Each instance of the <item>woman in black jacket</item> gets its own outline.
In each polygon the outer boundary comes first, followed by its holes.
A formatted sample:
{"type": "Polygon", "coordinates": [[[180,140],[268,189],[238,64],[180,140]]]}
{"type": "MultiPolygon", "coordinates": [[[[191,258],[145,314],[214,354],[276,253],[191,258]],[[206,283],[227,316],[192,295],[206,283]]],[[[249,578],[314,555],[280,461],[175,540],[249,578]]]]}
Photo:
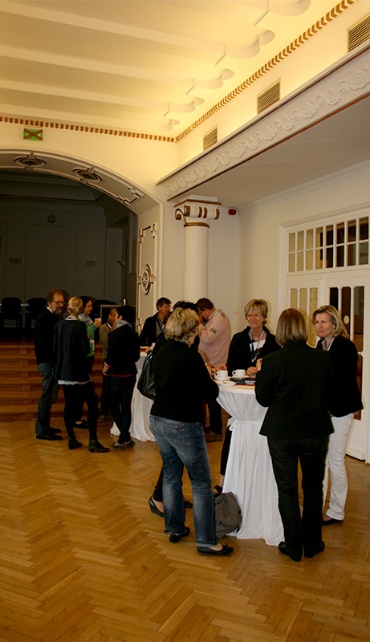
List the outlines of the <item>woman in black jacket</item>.
{"type": "Polygon", "coordinates": [[[348,484],[345,463],[345,451],[349,433],[353,422],[355,412],[363,408],[356,378],[357,372],[358,353],[355,345],[350,339],[336,308],[331,305],[323,305],[312,314],[312,320],[319,339],[320,339],[316,347],[329,353],[335,380],[335,396],[330,408],[334,430],[329,442],[326,471],[324,482],[324,501],[326,497],[328,485],[328,473],[330,473],[331,487],[329,507],[323,518],[323,525],[329,525],[335,523],[342,523],[344,519],[344,511],[348,488],[348,484]]]}
{"type": "Polygon", "coordinates": [[[131,407],[133,393],[136,380],[137,370],[136,363],[140,357],[140,346],[138,333],[133,328],[135,317],[135,310],[130,306],[124,305],[117,308],[118,319],[114,329],[108,334],[108,343],[107,356],[104,362],[103,373],[107,375],[109,379],[108,389],[111,411],[114,421],[120,431],[118,441],[112,444],[113,448],[123,451],[128,448],[132,448],[135,444],[130,435],[130,427],[132,418],[131,407]]]}
{"type": "Polygon", "coordinates": [[[108,452],[109,448],[102,446],[97,438],[97,418],[98,414],[97,401],[92,382],[88,357],[91,350],[85,323],[77,319],[82,310],[83,304],[81,299],[73,296],[68,302],[67,310],[68,314],[67,318],[57,324],[54,339],[54,348],[57,355],[57,362],[56,371],[58,382],[63,388],[65,401],[64,420],[68,436],[68,449],[77,449],[83,445],[76,439],[74,429],[76,413],[85,400],[88,407],[89,452],[108,452]]]}
{"type": "MultiPolygon", "coordinates": [[[[230,344],[226,368],[227,367],[230,377],[235,369],[244,369],[247,376],[255,376],[257,360],[275,351],[279,350],[280,346],[277,343],[274,335],[270,332],[266,326],[268,314],[268,305],[266,301],[262,299],[252,299],[245,304],[244,312],[248,325],[243,331],[235,334],[230,344]]],[[[230,449],[232,434],[227,426],[221,454],[220,469],[220,476],[218,484],[214,488],[215,495],[219,495],[222,493],[225,473],[230,449]]]]}
{"type": "Polygon", "coordinates": [[[276,338],[282,349],[267,356],[257,363],[257,370],[255,391],[257,402],[268,408],[260,433],[267,436],[278,491],[279,509],[283,524],[285,540],[279,544],[279,551],[295,561],[300,561],[303,547],[305,556],[310,558],[324,550],[325,546],[321,536],[322,518],[322,486],[329,435],[333,429],[328,409],[332,399],[334,382],[328,355],[308,346],[306,342],[308,336],[304,316],[297,310],[291,308],[283,311],[278,320],[276,338]],[[302,470],[303,512],[301,517],[298,495],[298,461],[302,470]]]}
{"type": "Polygon", "coordinates": [[[168,320],[165,329],[166,344],[158,350],[152,364],[156,394],[150,417],[150,428],[155,438],[163,461],[163,494],[165,521],[165,532],[170,534],[170,541],[176,543],[182,538],[189,535],[190,529],[184,525],[184,504],[182,492],[182,481],[183,465],[187,468],[193,489],[194,520],[198,553],[205,555],[227,555],[233,551],[232,547],[219,545],[215,532],[214,499],[212,491],[210,470],[203,427],[203,398],[216,398],[218,394],[218,386],[211,379],[200,354],[190,348],[197,334],[199,319],[197,313],[188,309],[176,308],[168,320]]]}

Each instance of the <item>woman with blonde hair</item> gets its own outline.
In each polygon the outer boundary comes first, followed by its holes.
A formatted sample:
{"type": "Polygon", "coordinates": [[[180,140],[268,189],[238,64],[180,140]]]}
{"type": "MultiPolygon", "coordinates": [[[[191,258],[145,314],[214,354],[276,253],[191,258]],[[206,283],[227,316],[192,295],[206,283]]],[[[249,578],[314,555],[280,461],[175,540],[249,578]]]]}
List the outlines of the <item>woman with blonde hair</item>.
{"type": "Polygon", "coordinates": [[[182,491],[182,481],[183,465],[187,468],[193,491],[194,521],[198,552],[203,555],[227,555],[233,551],[232,547],[219,545],[215,532],[214,499],[212,490],[210,469],[203,426],[203,401],[206,397],[215,399],[218,395],[218,385],[213,382],[200,354],[190,348],[198,332],[199,318],[195,311],[178,307],[167,320],[164,332],[166,341],[154,357],[152,366],[156,395],[151,411],[150,428],[155,438],[163,461],[163,495],[165,526],[165,532],[170,534],[170,541],[175,544],[182,538],[189,535],[190,529],[184,523],[184,503],[182,491]]]}
{"type": "Polygon", "coordinates": [[[263,406],[268,407],[260,433],[268,437],[268,444],[278,491],[279,511],[282,519],[285,540],[279,544],[279,551],[297,562],[301,559],[303,550],[306,557],[310,558],[324,550],[325,545],[322,539],[322,486],[329,435],[333,430],[328,409],[332,397],[334,384],[328,355],[308,346],[306,322],[300,311],[290,308],[281,313],[277,324],[276,339],[282,349],[266,356],[257,363],[257,370],[255,392],[257,401],[263,406]],[[298,492],[298,462],[302,470],[303,512],[301,517],[298,492]]]}
{"type": "Polygon", "coordinates": [[[76,412],[85,400],[88,407],[88,419],[89,441],[88,447],[90,452],[108,452],[109,448],[102,446],[97,437],[97,399],[94,391],[93,384],[90,374],[90,366],[87,358],[90,352],[90,345],[85,323],[77,319],[83,308],[83,301],[76,296],[69,299],[67,308],[68,314],[67,318],[58,324],[55,331],[54,346],[57,357],[56,371],[58,382],[63,388],[65,401],[64,420],[68,436],[68,448],[72,450],[82,447],[82,443],[76,439],[74,431],[76,412]]]}
{"type": "Polygon", "coordinates": [[[329,525],[343,522],[344,518],[348,484],[345,463],[345,451],[349,433],[353,422],[355,412],[363,408],[356,378],[357,372],[358,353],[355,345],[349,338],[338,311],[333,305],[324,305],[313,312],[312,321],[319,339],[317,348],[329,353],[336,384],[333,402],[330,408],[334,430],[334,433],[330,436],[324,482],[324,500],[325,502],[328,486],[328,478],[330,472],[331,486],[329,507],[323,518],[323,525],[329,525]]]}

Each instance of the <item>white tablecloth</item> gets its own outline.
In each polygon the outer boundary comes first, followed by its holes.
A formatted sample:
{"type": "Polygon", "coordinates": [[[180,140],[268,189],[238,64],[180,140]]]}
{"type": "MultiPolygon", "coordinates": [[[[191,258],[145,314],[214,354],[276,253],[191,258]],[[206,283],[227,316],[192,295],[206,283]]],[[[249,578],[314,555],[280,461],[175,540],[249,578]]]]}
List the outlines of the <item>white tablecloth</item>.
{"type": "MultiPolygon", "coordinates": [[[[155,441],[155,439],[149,428],[149,417],[152,404],[152,400],[142,395],[137,388],[136,383],[133,394],[131,409],[132,409],[132,418],[130,430],[131,437],[141,441],[155,441]]],[[[137,378],[139,377],[146,355],[142,353],[137,364],[138,373],[137,378]]],[[[114,422],[110,432],[115,435],[119,435],[119,429],[114,422]]]]}
{"type": "Polygon", "coordinates": [[[240,386],[228,387],[220,385],[218,402],[231,416],[229,426],[232,432],[230,451],[226,471],[224,483],[224,492],[232,491],[236,496],[242,512],[242,522],[239,531],[235,533],[236,537],[242,539],[264,539],[267,544],[276,545],[283,540],[283,529],[278,506],[278,494],[266,437],[258,434],[267,409],[259,405],[255,398],[254,387],[240,386]]]}

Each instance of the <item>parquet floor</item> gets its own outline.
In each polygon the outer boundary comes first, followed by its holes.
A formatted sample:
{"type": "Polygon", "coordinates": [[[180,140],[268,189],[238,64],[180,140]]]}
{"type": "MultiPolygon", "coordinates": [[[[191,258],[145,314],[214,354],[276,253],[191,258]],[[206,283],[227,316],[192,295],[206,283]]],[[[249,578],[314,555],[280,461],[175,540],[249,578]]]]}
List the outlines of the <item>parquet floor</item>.
{"type": "MultiPolygon", "coordinates": [[[[196,553],[191,510],[187,513],[192,536],[174,546],[163,533],[163,521],[148,510],[148,501],[161,464],[154,442],[138,442],[133,451],[91,455],[85,447],[77,451],[68,451],[66,442],[36,442],[33,422],[0,423],[1,522],[0,575],[0,640],[8,642],[117,642],[185,642],[348,642],[370,640],[370,467],[356,460],[348,459],[350,489],[345,524],[325,528],[326,552],[313,559],[294,563],[263,542],[234,540],[235,555],[223,559],[203,558],[196,553]]],[[[208,445],[214,479],[216,483],[221,443],[208,445]]],[[[109,425],[100,429],[101,442],[110,444],[109,425]]],[[[184,477],[185,496],[191,497],[189,480],[184,477]]],[[[86,431],[79,431],[82,441],[87,444],[86,431]]],[[[62,426],[62,420],[56,420],[55,425],[62,426]]]]}

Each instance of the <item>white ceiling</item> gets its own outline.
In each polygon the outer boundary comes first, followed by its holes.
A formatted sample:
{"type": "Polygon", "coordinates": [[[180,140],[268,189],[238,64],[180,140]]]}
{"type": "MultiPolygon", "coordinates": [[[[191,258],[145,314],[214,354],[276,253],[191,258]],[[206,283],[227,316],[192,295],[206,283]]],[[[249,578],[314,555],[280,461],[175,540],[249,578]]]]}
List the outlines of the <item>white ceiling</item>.
{"type": "Polygon", "coordinates": [[[7,115],[59,120],[142,132],[177,136],[335,6],[335,0],[0,0],[0,112],[7,115]]]}
{"type": "MultiPolygon", "coordinates": [[[[177,136],[337,4],[334,0],[111,0],[0,0],[0,113],[6,115],[112,127],[139,132],[177,136]]],[[[369,159],[370,123],[370,101],[368,97],[241,165],[196,188],[198,195],[216,195],[224,206],[236,207],[369,159]]],[[[11,176],[7,169],[16,169],[13,156],[0,157],[0,194],[13,195],[16,183],[19,197],[26,197],[31,189],[34,199],[46,189],[41,175],[22,170],[11,176]],[[28,186],[22,183],[27,174],[28,186]]],[[[82,185],[77,197],[76,184],[61,178],[64,199],[101,200],[99,192],[82,185]]],[[[149,197],[144,195],[131,204],[132,187],[128,184],[126,205],[135,212],[145,211],[149,197]]],[[[46,171],[66,176],[74,174],[61,167],[64,161],[55,157],[47,162],[46,171]]],[[[46,180],[48,198],[58,198],[58,176],[46,180]]],[[[97,188],[115,194],[109,177],[104,176],[97,188]]]]}

